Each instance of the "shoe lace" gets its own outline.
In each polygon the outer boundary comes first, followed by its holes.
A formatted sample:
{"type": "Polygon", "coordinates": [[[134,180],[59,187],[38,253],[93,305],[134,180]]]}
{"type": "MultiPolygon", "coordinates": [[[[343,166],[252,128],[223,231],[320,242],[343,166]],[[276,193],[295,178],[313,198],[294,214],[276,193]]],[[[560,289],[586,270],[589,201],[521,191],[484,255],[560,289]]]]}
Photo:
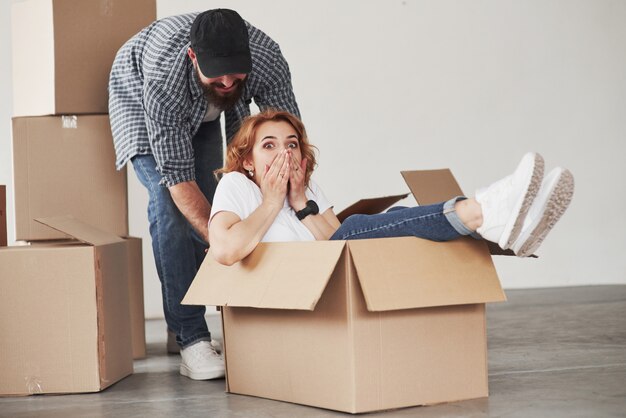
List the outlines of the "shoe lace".
{"type": "Polygon", "coordinates": [[[201,341],[196,344],[198,347],[191,347],[194,348],[192,352],[193,356],[199,359],[209,360],[211,359],[220,358],[220,356],[210,342],[206,341],[201,341]]]}

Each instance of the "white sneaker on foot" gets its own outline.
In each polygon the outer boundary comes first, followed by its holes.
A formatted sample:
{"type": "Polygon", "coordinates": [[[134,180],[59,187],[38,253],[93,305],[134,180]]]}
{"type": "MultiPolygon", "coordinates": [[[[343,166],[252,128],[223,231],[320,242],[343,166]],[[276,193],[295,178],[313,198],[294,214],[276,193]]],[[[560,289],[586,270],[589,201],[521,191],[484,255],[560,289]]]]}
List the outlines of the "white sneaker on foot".
{"type": "Polygon", "coordinates": [[[530,152],[525,154],[514,172],[510,175],[486,187],[476,191],[475,198],[481,206],[483,215],[483,223],[476,231],[485,239],[496,243],[503,249],[508,249],[518,237],[521,231],[524,219],[540,187],[543,175],[544,161],[540,154],[530,152]]]}
{"type": "Polygon", "coordinates": [[[182,360],[180,367],[180,374],[195,380],[205,380],[221,378],[225,376],[225,369],[223,357],[217,353],[209,341],[201,341],[188,347],[182,348],[180,352],[182,360]]]}
{"type": "Polygon", "coordinates": [[[548,233],[564,213],[572,199],[574,191],[574,179],[572,174],[568,170],[558,167],[549,172],[543,181],[539,192],[525,218],[521,233],[511,248],[517,256],[524,257],[532,255],[541,244],[548,233]]]}
{"type": "Polygon", "coordinates": [[[218,354],[222,354],[223,348],[222,343],[218,340],[212,339],[210,343],[211,343],[211,345],[215,350],[218,354]]]}

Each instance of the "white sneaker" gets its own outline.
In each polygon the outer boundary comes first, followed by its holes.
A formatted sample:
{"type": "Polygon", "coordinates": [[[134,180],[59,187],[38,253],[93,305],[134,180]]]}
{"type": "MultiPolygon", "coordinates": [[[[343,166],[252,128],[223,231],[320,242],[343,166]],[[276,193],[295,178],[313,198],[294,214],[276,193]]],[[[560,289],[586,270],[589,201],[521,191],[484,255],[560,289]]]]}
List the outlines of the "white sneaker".
{"type": "Polygon", "coordinates": [[[223,357],[217,353],[209,341],[201,341],[190,346],[180,350],[181,357],[180,374],[195,380],[205,380],[221,378],[225,376],[225,369],[223,357]]]}
{"type": "Polygon", "coordinates": [[[211,345],[215,350],[218,354],[222,354],[223,349],[222,344],[219,340],[212,339],[210,343],[211,345]]]}
{"type": "Polygon", "coordinates": [[[572,200],[574,189],[574,179],[572,174],[568,170],[558,167],[548,174],[543,181],[540,190],[531,207],[524,221],[521,233],[511,248],[517,256],[524,257],[532,255],[537,249],[543,241],[546,236],[563,214],[572,200]]]}
{"type": "Polygon", "coordinates": [[[539,190],[543,176],[544,162],[542,156],[536,153],[529,152],[525,154],[515,171],[510,175],[486,187],[476,191],[475,198],[481,205],[483,216],[483,224],[476,230],[483,238],[498,244],[503,249],[508,249],[520,234],[525,216],[539,190]]]}

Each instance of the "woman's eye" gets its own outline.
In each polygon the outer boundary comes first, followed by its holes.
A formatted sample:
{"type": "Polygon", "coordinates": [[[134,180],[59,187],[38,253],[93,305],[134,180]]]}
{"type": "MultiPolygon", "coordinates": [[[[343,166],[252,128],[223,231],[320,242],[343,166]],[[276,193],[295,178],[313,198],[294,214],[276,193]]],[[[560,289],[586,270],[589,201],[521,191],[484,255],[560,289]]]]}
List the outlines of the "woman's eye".
{"type": "Polygon", "coordinates": [[[271,143],[267,143],[263,145],[263,148],[266,149],[270,149],[274,148],[274,145],[271,143]]]}
{"type": "Polygon", "coordinates": [[[298,147],[298,144],[294,142],[295,143],[291,143],[287,146],[290,148],[293,148],[294,149],[298,147]]]}

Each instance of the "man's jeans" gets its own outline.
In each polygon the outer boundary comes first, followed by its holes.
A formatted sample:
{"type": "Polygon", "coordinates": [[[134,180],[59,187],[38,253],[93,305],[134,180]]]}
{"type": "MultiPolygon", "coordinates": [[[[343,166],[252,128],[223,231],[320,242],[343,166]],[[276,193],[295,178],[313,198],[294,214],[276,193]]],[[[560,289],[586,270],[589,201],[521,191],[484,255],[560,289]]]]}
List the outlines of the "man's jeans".
{"type": "MultiPolygon", "coordinates": [[[[166,186],[160,185],[161,175],[157,172],[155,158],[151,155],[137,155],[131,160],[139,181],[147,188],[149,193],[148,216],[154,256],[162,291],[164,314],[168,328],[176,334],[177,344],[185,347],[202,340],[210,340],[210,335],[204,318],[205,306],[184,306],[180,304],[204,258],[208,244],[201,239],[175,205],[166,186]]],[[[220,122],[218,121],[203,123],[192,140],[194,149],[196,181],[203,194],[212,202],[217,183],[212,172],[223,165],[223,152],[220,122]]]]}
{"type": "Polygon", "coordinates": [[[456,197],[446,202],[433,205],[410,207],[393,207],[384,213],[372,215],[352,215],[346,219],[330,239],[335,240],[348,240],[412,236],[437,241],[448,241],[464,235],[474,235],[474,233],[463,224],[454,210],[454,205],[457,201],[466,199],[462,197],[456,197]]]}

